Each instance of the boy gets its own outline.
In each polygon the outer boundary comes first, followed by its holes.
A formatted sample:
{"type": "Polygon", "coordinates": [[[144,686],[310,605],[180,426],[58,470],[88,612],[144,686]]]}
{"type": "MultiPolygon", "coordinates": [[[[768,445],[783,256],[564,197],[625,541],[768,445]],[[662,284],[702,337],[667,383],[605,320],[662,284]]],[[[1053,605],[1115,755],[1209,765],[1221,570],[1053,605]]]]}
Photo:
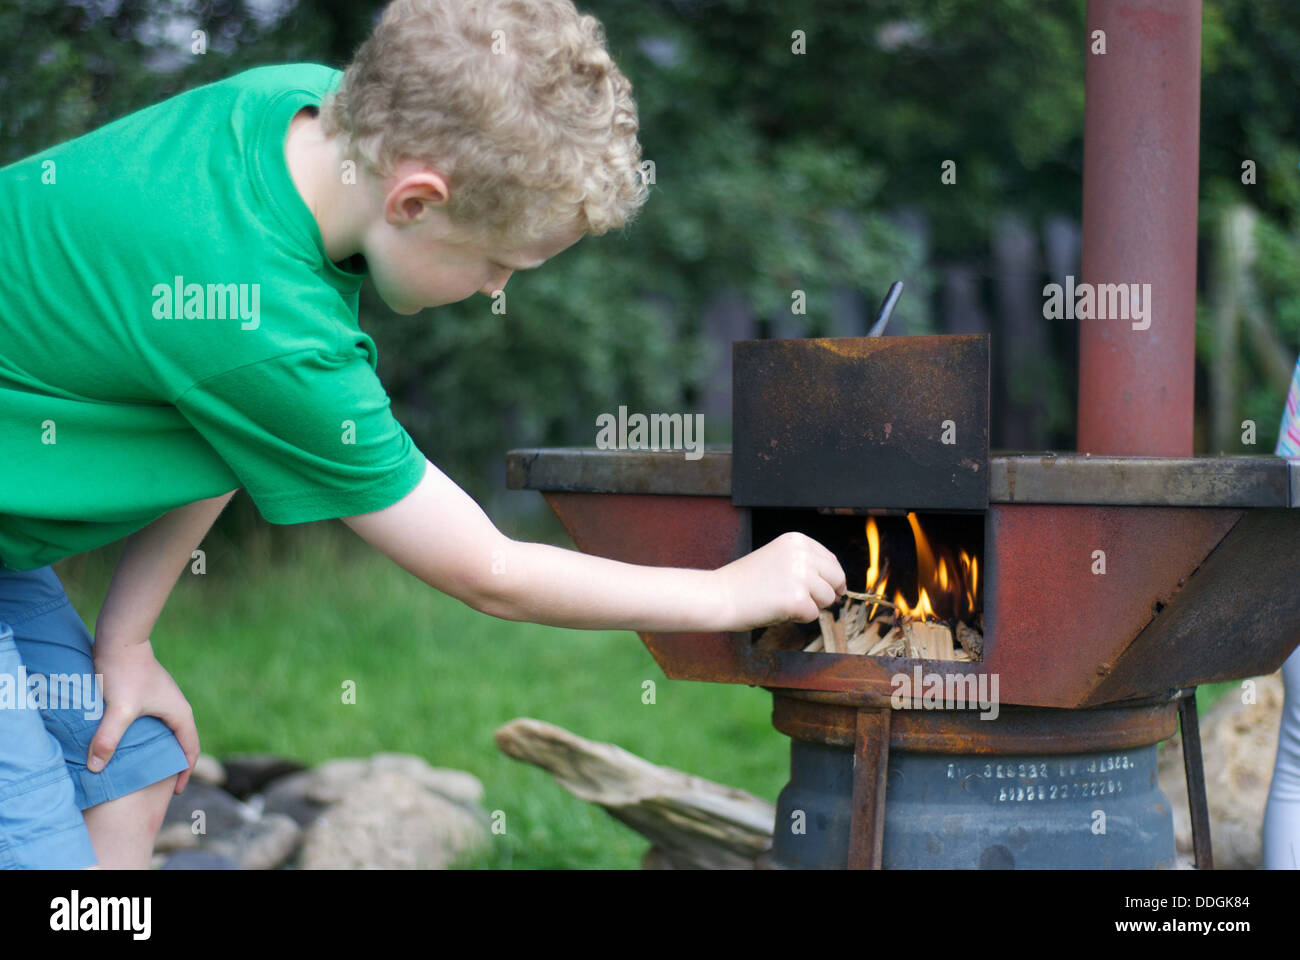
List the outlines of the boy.
{"type": "Polygon", "coordinates": [[[268,522],[286,524],[341,517],[357,534],[425,582],[492,616],[572,627],[672,631],[740,630],[790,619],[810,621],[845,589],[844,573],[829,550],[794,533],[716,571],[639,567],[504,537],[471,499],[426,459],[391,415],[371,339],[357,325],[357,295],[366,273],[390,308],[405,314],[501,289],[514,270],[534,269],[584,236],[621,227],[645,201],[630,85],[608,56],[599,24],[564,0],[396,0],[343,75],[315,64],[260,68],[173,98],[0,171],[0,660],[0,672],[103,674],[104,714],[100,722],[52,703],[47,710],[0,710],[0,867],[145,867],[169,797],[183,789],[200,746],[189,705],[151,651],[150,631],[190,554],[233,493],[245,488],[268,522]],[[91,640],[48,564],[129,535],[91,640]]]}

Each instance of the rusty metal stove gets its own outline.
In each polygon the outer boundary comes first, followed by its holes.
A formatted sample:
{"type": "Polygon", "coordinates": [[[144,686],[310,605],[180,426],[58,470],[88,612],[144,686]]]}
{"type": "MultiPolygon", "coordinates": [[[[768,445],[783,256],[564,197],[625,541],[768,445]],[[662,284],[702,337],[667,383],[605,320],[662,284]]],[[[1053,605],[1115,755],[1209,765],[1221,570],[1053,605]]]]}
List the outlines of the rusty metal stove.
{"type": "MultiPolygon", "coordinates": [[[[757,649],[750,634],[640,634],[667,677],[762,686],[774,695],[773,724],[799,748],[853,751],[849,765],[807,754],[793,758],[829,777],[833,766],[852,780],[839,823],[825,825],[834,838],[807,861],[776,848],[767,866],[886,866],[887,777],[906,760],[925,753],[965,762],[957,777],[983,777],[976,760],[1088,756],[1151,748],[1140,774],[1154,791],[1154,745],[1176,733],[1181,713],[1198,864],[1209,866],[1209,836],[1192,695],[1198,685],[1274,672],[1300,640],[1300,593],[1291,588],[1300,542],[1300,472],[1276,457],[1134,458],[1065,455],[989,457],[987,449],[987,337],[756,341],[736,343],[736,443],[689,462],[682,453],[564,448],[512,451],[508,456],[508,487],[540,490],[582,551],[637,564],[717,568],[781,532],[840,520],[860,525],[865,512],[905,509],[977,513],[984,521],[984,654],[972,663],[757,649]],[[969,710],[892,710],[893,676],[922,673],[997,675],[1001,715],[991,724],[969,710]],[[939,441],[946,420],[964,444],[939,441]],[[1106,574],[1093,573],[1097,550],[1105,552],[1106,574]],[[923,392],[899,387],[916,381],[929,385],[923,392]]],[[[968,867],[1017,865],[1017,846],[982,840],[968,867]]],[[[1093,862],[1056,858],[1057,866],[1109,866],[1108,854],[1093,862]]],[[[1172,827],[1167,802],[1154,816],[1169,822],[1168,847],[1172,855],[1172,827]]]]}
{"type": "MultiPolygon", "coordinates": [[[[1271,457],[1192,458],[1201,3],[1197,0],[1088,0],[1087,33],[1108,29],[1107,55],[1085,57],[1082,280],[1091,283],[1147,282],[1155,292],[1144,326],[1119,316],[1080,323],[1079,446],[1094,455],[988,456],[988,343],[984,338],[952,337],[783,341],[737,344],[734,447],[687,462],[680,453],[570,449],[513,451],[508,460],[508,486],[541,490],[581,550],[633,563],[713,568],[733,560],[778,531],[845,513],[846,524],[872,509],[958,511],[982,517],[984,549],[984,659],[966,663],[758,649],[747,634],[641,634],[668,677],[763,686],[774,693],[774,726],[791,736],[795,775],[841,779],[845,802],[822,812],[837,841],[813,856],[811,865],[881,867],[889,857],[888,771],[921,757],[956,756],[960,781],[979,783],[979,757],[995,772],[999,757],[1051,757],[1153,749],[1182,725],[1197,865],[1210,866],[1208,824],[1193,697],[1196,685],[1274,672],[1300,639],[1300,592],[1292,587],[1300,544],[1300,479],[1287,461],[1271,457]],[[891,710],[891,676],[919,666],[926,672],[997,674],[1002,713],[993,723],[967,711],[891,710]],[[1095,550],[1106,554],[1106,574],[1091,572],[1095,550]],[[940,442],[945,420],[956,430],[951,444],[940,442]]],[[[1013,866],[1027,852],[1011,830],[1006,844],[992,844],[968,866],[1013,866]]],[[[1147,815],[1168,821],[1151,769],[1139,772],[1156,792],[1147,815]]],[[[951,839],[939,822],[928,838],[941,846],[951,839]]],[[[787,846],[772,866],[799,859],[787,846]]]]}

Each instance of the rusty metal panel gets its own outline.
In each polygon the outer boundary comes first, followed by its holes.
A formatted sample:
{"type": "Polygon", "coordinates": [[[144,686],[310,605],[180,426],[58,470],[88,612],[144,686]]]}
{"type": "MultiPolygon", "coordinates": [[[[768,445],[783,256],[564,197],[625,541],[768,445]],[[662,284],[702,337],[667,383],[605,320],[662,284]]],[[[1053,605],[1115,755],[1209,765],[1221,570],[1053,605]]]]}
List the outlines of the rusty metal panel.
{"type": "Polygon", "coordinates": [[[523,489],[630,494],[659,494],[730,497],[731,492],[731,453],[729,448],[706,448],[698,459],[689,459],[680,451],[611,450],[580,447],[512,450],[507,455],[506,489],[523,489]]]}
{"type": "Polygon", "coordinates": [[[1296,570],[1300,562],[1300,513],[1289,509],[1249,511],[1211,554],[1128,647],[1088,698],[1091,703],[1137,696],[1139,691],[1188,687],[1207,683],[1241,679],[1273,673],[1300,642],[1300,592],[1296,588],[1296,570]]]}
{"type": "Polygon", "coordinates": [[[999,674],[1002,702],[1057,707],[1072,707],[1164,691],[1164,683],[1135,683],[1130,694],[1100,697],[1093,693],[1120,662],[1120,657],[1153,618],[1158,604],[1169,604],[1197,567],[1242,516],[1242,511],[1186,508],[992,505],[987,522],[984,669],[999,674]]]}
{"type": "Polygon", "coordinates": [[[921,664],[926,674],[973,676],[986,672],[983,664],[957,661],[925,661],[900,657],[878,657],[759,649],[751,644],[747,634],[688,634],[640,633],[641,638],[667,676],[674,678],[853,694],[858,701],[872,706],[889,705],[895,687],[894,678],[900,674],[910,675],[916,665],[921,664]]]}
{"type": "MultiPolygon", "coordinates": [[[[1027,753],[1063,754],[1131,748],[1163,741],[1177,732],[1180,699],[1077,710],[1004,706],[995,721],[984,721],[976,710],[893,710],[889,735],[890,750],[951,754],[1027,753]]],[[[774,688],[772,723],[777,730],[793,738],[839,746],[855,746],[859,705],[835,701],[836,695],[774,688]]]]}
{"type": "Polygon", "coordinates": [[[749,525],[743,511],[733,506],[725,497],[701,497],[586,493],[549,491],[542,494],[582,552],[639,565],[715,569],[749,552],[749,525]]]}
{"type": "MultiPolygon", "coordinates": [[[[1043,455],[996,455],[989,458],[989,502],[996,503],[1203,507],[1300,507],[1300,461],[1271,456],[1229,456],[1180,458],[1106,457],[1051,453],[1043,455]]],[[[680,451],[605,450],[582,447],[517,449],[507,453],[507,488],[552,491],[730,497],[732,492],[732,455],[729,447],[708,447],[699,460],[687,460],[680,451]]],[[[867,508],[846,508],[850,512],[864,512],[867,508]]]]}
{"type": "Polygon", "coordinates": [[[1287,507],[1291,505],[1289,461],[1277,456],[1197,457],[1185,458],[1105,457],[1049,454],[1038,456],[994,456],[990,462],[990,501],[1002,503],[1075,504],[1144,506],[1213,507],[1287,507]]]}
{"type": "Polygon", "coordinates": [[[840,338],[738,341],[734,343],[732,500],[739,506],[943,509],[984,509],[988,502],[989,335],[871,338],[840,338]]]}
{"type": "MultiPolygon", "coordinates": [[[[1148,697],[1194,684],[1270,673],[1300,641],[1300,594],[1292,589],[1293,567],[1300,558],[1300,513],[1290,509],[1258,510],[993,504],[988,511],[984,613],[985,654],[980,662],[930,661],[757,649],[746,634],[641,633],[646,646],[669,677],[853,694],[863,705],[888,704],[895,676],[922,664],[926,674],[998,675],[1001,704],[1070,708],[1148,697]]],[[[549,492],[544,495],[582,551],[631,563],[716,569],[750,550],[751,525],[747,513],[726,498],[549,492]]]]}
{"type": "MultiPolygon", "coordinates": [[[[582,552],[639,565],[716,569],[749,552],[750,525],[744,513],[724,497],[586,493],[549,491],[542,494],[582,552]]],[[[741,683],[745,673],[742,653],[748,646],[748,635],[721,633],[638,633],[668,678],[741,683]]]]}

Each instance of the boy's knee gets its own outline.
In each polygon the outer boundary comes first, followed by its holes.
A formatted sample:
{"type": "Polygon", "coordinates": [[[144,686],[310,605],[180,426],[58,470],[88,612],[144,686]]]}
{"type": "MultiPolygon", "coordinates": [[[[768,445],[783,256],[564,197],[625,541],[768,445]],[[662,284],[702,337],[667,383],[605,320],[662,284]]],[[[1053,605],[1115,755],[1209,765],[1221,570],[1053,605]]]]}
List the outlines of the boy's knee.
{"type": "Polygon", "coordinates": [[[148,822],[151,835],[155,835],[162,826],[179,774],[174,774],[163,780],[149,786],[145,790],[150,791],[152,801],[149,805],[148,813],[149,817],[148,822]]]}

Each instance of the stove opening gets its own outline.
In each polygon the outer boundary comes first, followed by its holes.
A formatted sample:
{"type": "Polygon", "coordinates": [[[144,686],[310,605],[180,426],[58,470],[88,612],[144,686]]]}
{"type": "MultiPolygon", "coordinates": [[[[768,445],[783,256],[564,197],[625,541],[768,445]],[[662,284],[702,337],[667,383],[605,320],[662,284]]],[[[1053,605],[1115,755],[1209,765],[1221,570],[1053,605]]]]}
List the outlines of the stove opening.
{"type": "Polygon", "coordinates": [[[753,545],[756,549],[791,529],[809,535],[834,553],[846,573],[849,595],[822,613],[818,623],[784,624],[752,631],[751,640],[761,648],[942,660],[979,661],[983,646],[984,514],[877,511],[855,513],[755,508],[752,512],[753,545]]]}

